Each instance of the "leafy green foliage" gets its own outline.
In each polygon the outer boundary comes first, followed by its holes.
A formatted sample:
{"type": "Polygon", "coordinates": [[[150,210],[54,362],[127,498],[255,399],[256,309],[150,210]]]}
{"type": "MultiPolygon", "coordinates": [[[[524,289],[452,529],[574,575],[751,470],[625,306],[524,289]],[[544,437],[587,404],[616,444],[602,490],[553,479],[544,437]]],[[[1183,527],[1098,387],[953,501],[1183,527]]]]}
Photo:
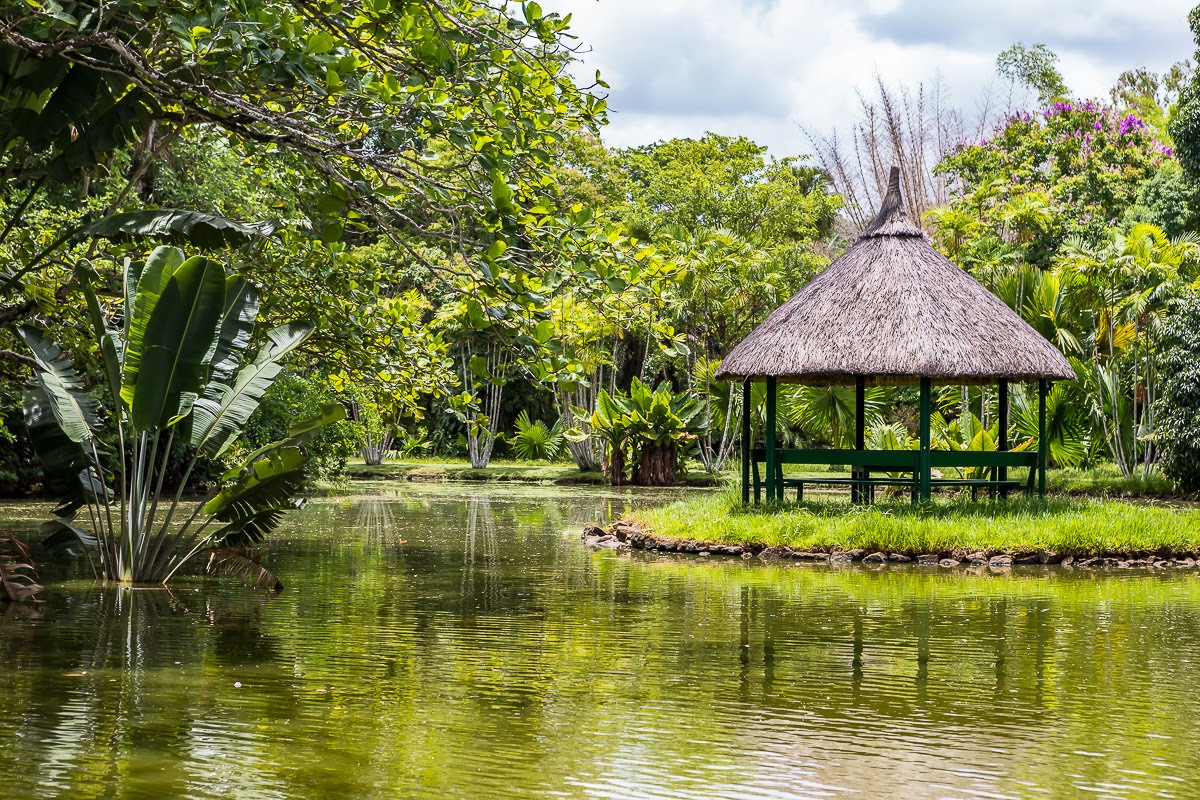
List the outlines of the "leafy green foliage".
{"type": "MultiPolygon", "coordinates": [[[[1180,93],[1174,114],[1169,124],[1169,129],[1177,150],[1179,161],[1184,170],[1193,181],[1200,179],[1200,75],[1193,74],[1180,93]]],[[[1196,6],[1189,14],[1188,21],[1200,54],[1200,6],[1196,6]]]]}
{"type": "Polygon", "coordinates": [[[210,214],[178,209],[149,209],[122,213],[103,218],[87,225],[78,231],[78,236],[122,240],[148,238],[173,244],[186,244],[207,249],[242,245],[270,235],[276,230],[276,224],[271,222],[245,223],[210,214]]]}
{"type": "Polygon", "coordinates": [[[1019,43],[1011,46],[999,54],[996,62],[997,72],[1002,76],[1032,89],[1038,93],[1039,101],[1044,105],[1068,95],[1069,91],[1057,66],[1058,56],[1043,44],[1039,43],[1027,47],[1019,43]]]}
{"type": "Polygon", "coordinates": [[[178,529],[171,526],[189,476],[201,457],[218,455],[230,446],[281,369],[277,361],[304,340],[312,328],[299,324],[271,331],[255,359],[239,370],[235,348],[250,341],[258,295],[242,280],[229,277],[220,262],[202,257],[187,258],[172,248],[158,248],[143,268],[127,267],[126,285],[133,295],[122,299],[128,334],[111,331],[97,297],[85,285],[97,346],[111,362],[103,372],[113,407],[106,410],[117,420],[117,456],[110,477],[95,441],[99,424],[93,398],[86,393],[71,361],[30,327],[21,331],[37,363],[36,386],[27,393],[26,425],[61,505],[46,534],[52,545],[73,538],[98,550],[101,575],[125,582],[166,581],[193,556],[209,545],[255,543],[276,525],[304,483],[306,461],[299,445],[325,426],[341,419],[345,412],[337,405],[290,430],[284,440],[260,448],[223,477],[211,496],[178,529]],[[192,443],[192,454],[164,518],[156,515],[177,431],[181,429],[192,443]],[[74,523],[75,511],[87,506],[87,522],[74,523]],[[110,479],[121,497],[116,511],[110,479]],[[201,512],[207,516],[193,532],[191,526],[201,512]],[[213,521],[225,524],[205,534],[213,521]]]}
{"type": "MultiPolygon", "coordinates": [[[[285,371],[278,375],[247,422],[242,435],[229,447],[223,460],[236,463],[244,462],[251,453],[274,442],[286,439],[298,422],[315,417],[326,406],[337,401],[338,396],[325,381],[285,371]]],[[[344,474],[346,461],[356,453],[359,438],[353,422],[342,420],[333,423],[322,429],[308,440],[306,447],[310,460],[307,472],[314,478],[337,480],[344,474]]]]}
{"type": "Polygon", "coordinates": [[[527,411],[522,409],[515,422],[515,432],[508,440],[510,448],[517,457],[524,460],[537,460],[552,461],[556,459],[563,446],[562,419],[556,421],[553,427],[547,427],[543,421],[531,422],[527,411]]]}
{"type": "Polygon", "coordinates": [[[1171,158],[1171,148],[1160,142],[1143,119],[1091,102],[1057,101],[1037,113],[1021,112],[1011,115],[992,137],[963,144],[936,168],[962,190],[949,207],[964,212],[952,218],[942,211],[932,219],[941,239],[966,240],[966,246],[948,248],[952,256],[969,266],[978,261],[999,260],[990,254],[1003,250],[1040,266],[1049,266],[1060,240],[1073,234],[1095,242],[1107,236],[1112,226],[1136,202],[1143,183],[1171,158]]]}
{"type": "Polygon", "coordinates": [[[1166,325],[1163,335],[1164,345],[1160,353],[1160,371],[1162,375],[1157,441],[1161,449],[1163,470],[1184,492],[1200,493],[1200,298],[1193,292],[1181,302],[1175,315],[1166,325]]]}

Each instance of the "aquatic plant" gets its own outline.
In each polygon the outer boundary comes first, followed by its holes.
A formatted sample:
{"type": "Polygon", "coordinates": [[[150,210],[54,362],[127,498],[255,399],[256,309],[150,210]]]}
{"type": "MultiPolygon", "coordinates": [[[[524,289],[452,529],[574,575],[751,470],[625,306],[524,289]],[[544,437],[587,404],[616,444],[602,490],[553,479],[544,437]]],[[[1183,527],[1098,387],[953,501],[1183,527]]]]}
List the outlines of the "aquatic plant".
{"type": "Polygon", "coordinates": [[[121,330],[113,330],[85,271],[77,275],[88,305],[103,371],[102,402],[87,391],[71,359],[40,330],[22,325],[20,333],[37,363],[34,385],[26,392],[25,419],[30,438],[45,469],[47,487],[59,501],[54,520],[43,525],[47,547],[78,543],[99,552],[98,574],[109,581],[165,583],[196,554],[220,546],[227,562],[231,549],[256,544],[279,523],[305,481],[306,458],[299,444],[328,424],[345,417],[341,405],[326,406],[319,415],[294,427],[284,439],[261,447],[220,477],[208,496],[191,508],[181,525],[174,525],[191,473],[202,459],[214,460],[226,455],[282,368],[282,359],[308,338],[312,326],[298,321],[272,329],[251,359],[243,356],[253,337],[259,302],[256,288],[244,278],[228,275],[220,262],[199,255],[188,258],[177,248],[160,247],[143,263],[126,261],[121,330]],[[176,442],[185,444],[189,455],[161,517],[157,515],[176,442]],[[101,417],[115,421],[115,453],[108,452],[101,417]]]}

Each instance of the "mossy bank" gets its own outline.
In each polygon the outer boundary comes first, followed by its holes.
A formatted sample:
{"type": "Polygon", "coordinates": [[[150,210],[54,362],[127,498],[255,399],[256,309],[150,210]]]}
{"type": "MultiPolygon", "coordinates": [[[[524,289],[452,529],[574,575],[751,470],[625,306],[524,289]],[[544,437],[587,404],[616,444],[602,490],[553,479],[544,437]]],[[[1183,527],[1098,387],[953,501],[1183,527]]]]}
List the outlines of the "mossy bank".
{"type": "Polygon", "coordinates": [[[602,542],[599,530],[589,532],[593,543],[650,550],[809,559],[942,562],[947,561],[986,563],[1003,566],[1014,563],[1089,563],[1115,566],[1164,562],[1191,566],[1200,555],[1200,507],[1180,504],[1167,505],[1061,498],[1045,502],[1012,499],[1002,503],[971,503],[952,499],[917,507],[902,503],[860,507],[832,501],[763,509],[741,507],[727,493],[693,498],[629,514],[609,532],[614,538],[602,542]]]}
{"type": "MultiPolygon", "coordinates": [[[[380,465],[369,466],[360,462],[348,464],[346,473],[350,480],[457,481],[478,482],[508,482],[565,485],[589,485],[606,486],[610,482],[598,471],[580,471],[574,464],[525,462],[494,462],[483,468],[475,468],[461,462],[431,461],[387,462],[380,465]]],[[[723,478],[701,472],[690,472],[679,475],[679,485],[704,487],[720,485],[723,478]]]]}

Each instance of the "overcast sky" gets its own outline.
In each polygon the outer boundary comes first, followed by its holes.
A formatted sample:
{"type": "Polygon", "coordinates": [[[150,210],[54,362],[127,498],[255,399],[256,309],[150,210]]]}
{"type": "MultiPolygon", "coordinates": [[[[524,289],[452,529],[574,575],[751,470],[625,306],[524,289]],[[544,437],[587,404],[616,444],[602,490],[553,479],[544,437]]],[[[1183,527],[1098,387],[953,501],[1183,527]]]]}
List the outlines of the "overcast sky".
{"type": "Polygon", "coordinates": [[[1192,56],[1194,48],[1186,18],[1193,0],[760,0],[542,0],[545,9],[573,13],[572,29],[587,49],[578,71],[583,78],[598,69],[610,86],[610,124],[603,136],[610,145],[629,146],[669,137],[697,136],[707,131],[751,136],[780,156],[811,151],[800,125],[825,133],[850,127],[856,119],[857,90],[870,90],[876,73],[893,85],[940,79],[955,104],[971,110],[989,83],[995,83],[995,56],[1012,43],[1044,43],[1060,55],[1060,67],[1072,92],[1083,97],[1103,97],[1122,70],[1140,65],[1161,73],[1174,62],[1192,56]]]}

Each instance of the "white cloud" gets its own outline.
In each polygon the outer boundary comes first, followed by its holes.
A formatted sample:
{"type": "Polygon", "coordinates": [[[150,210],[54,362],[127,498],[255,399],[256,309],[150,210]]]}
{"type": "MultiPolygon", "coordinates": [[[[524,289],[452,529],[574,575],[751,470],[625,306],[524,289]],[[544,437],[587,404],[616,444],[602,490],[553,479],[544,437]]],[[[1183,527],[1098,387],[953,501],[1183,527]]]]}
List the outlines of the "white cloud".
{"type": "Polygon", "coordinates": [[[1080,96],[1102,97],[1122,70],[1143,65],[1158,72],[1193,53],[1186,18],[1192,0],[1011,0],[1001,3],[972,0],[545,0],[546,7],[574,14],[572,29],[587,49],[578,73],[584,78],[599,69],[610,86],[611,123],[604,136],[611,145],[628,146],[674,136],[698,136],[707,130],[746,135],[769,146],[778,156],[809,151],[801,126],[821,132],[847,128],[856,119],[857,91],[870,91],[877,74],[891,84],[914,84],[940,76],[952,102],[970,109],[993,78],[995,54],[1016,41],[1045,43],[1059,54],[1066,83],[1080,96]]]}

